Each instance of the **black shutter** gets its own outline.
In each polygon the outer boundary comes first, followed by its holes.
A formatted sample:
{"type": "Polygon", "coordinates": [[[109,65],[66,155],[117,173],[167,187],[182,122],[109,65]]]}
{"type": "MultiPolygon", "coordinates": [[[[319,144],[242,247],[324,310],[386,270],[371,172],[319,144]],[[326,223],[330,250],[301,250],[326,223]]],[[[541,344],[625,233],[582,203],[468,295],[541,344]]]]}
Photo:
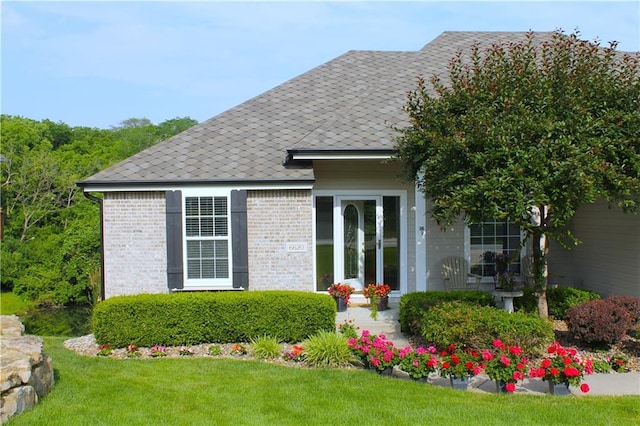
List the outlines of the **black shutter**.
{"type": "Polygon", "coordinates": [[[167,263],[167,274],[168,288],[171,290],[184,288],[183,274],[183,247],[182,224],[182,198],[181,191],[166,191],[166,209],[167,263]]]}
{"type": "Polygon", "coordinates": [[[247,226],[247,194],[246,190],[233,190],[231,193],[231,217],[232,245],[233,263],[232,267],[233,281],[233,287],[248,289],[248,249],[247,226]]]}

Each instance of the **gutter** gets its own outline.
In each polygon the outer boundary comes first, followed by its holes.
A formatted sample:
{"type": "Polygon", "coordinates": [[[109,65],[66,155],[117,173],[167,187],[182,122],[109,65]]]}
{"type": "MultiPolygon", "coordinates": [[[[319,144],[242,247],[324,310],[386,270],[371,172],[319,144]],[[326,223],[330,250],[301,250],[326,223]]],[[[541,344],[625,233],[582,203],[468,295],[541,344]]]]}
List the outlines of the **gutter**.
{"type": "Polygon", "coordinates": [[[104,231],[103,208],[103,199],[97,197],[87,192],[83,192],[84,196],[90,200],[98,204],[99,208],[100,222],[100,284],[100,301],[105,300],[105,281],[104,242],[104,231]]]}

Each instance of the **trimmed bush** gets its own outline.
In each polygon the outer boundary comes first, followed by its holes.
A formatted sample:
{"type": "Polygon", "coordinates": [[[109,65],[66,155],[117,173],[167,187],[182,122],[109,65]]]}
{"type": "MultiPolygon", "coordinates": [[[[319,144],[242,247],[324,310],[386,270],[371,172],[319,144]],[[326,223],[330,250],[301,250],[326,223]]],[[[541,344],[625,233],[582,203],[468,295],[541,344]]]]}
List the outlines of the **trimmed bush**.
{"type": "MultiPolygon", "coordinates": [[[[562,320],[566,319],[566,311],[570,308],[584,302],[592,300],[600,300],[600,295],[592,291],[568,287],[547,288],[547,298],[549,313],[550,316],[556,319],[562,320]]],[[[537,297],[533,288],[525,288],[523,297],[514,299],[514,304],[515,310],[530,313],[537,313],[538,310],[537,297]]]]}
{"type": "Polygon", "coordinates": [[[567,311],[567,326],[574,339],[579,340],[588,344],[617,344],[625,337],[629,324],[629,315],[625,309],[605,300],[593,300],[578,305],[571,308],[567,311]]]}
{"type": "Polygon", "coordinates": [[[107,299],[95,306],[93,314],[93,332],[98,344],[108,343],[115,348],[129,345],[146,346],[161,345],[174,346],[213,343],[249,342],[253,338],[266,335],[272,336],[284,342],[298,342],[321,330],[335,330],[336,304],[330,295],[293,291],[248,291],[244,292],[218,292],[163,294],[144,294],[132,296],[120,296],[107,299]]]}
{"type": "Polygon", "coordinates": [[[504,310],[486,306],[478,306],[463,302],[455,301],[442,303],[431,308],[423,314],[421,335],[426,342],[439,348],[443,348],[452,343],[458,346],[479,349],[492,347],[492,342],[496,339],[501,339],[507,346],[519,346],[526,352],[538,352],[555,340],[552,324],[533,315],[521,313],[510,313],[504,310]]]}
{"type": "Polygon", "coordinates": [[[604,300],[620,307],[626,310],[629,316],[630,322],[629,326],[628,331],[632,331],[636,329],[640,324],[640,299],[630,296],[611,296],[604,300]]]}
{"type": "Polygon", "coordinates": [[[462,301],[480,306],[495,306],[493,298],[491,294],[483,291],[454,291],[450,292],[442,291],[429,291],[425,292],[415,292],[402,295],[399,304],[399,320],[402,332],[412,335],[420,335],[422,327],[422,315],[432,307],[443,302],[456,301],[462,301]]]}

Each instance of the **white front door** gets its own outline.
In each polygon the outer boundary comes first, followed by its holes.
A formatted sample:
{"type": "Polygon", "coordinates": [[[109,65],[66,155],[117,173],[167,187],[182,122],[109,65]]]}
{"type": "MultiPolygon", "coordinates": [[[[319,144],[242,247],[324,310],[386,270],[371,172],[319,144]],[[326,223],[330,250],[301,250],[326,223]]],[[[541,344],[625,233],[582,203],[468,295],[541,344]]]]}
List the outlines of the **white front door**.
{"type": "Polygon", "coordinates": [[[383,226],[382,197],[376,196],[346,196],[339,197],[340,215],[335,222],[340,225],[335,227],[336,234],[334,238],[336,242],[335,261],[338,282],[347,283],[357,290],[362,290],[367,284],[383,282],[383,253],[382,246],[383,226]]]}

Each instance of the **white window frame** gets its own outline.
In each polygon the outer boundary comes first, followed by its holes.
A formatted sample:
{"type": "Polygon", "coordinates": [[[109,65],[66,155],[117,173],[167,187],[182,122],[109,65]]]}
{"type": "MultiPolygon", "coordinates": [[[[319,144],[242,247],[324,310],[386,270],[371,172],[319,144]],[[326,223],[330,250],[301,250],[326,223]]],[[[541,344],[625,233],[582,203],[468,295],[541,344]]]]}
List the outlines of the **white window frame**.
{"type": "Polygon", "coordinates": [[[182,197],[182,212],[183,263],[184,285],[184,290],[191,290],[196,289],[200,290],[215,289],[229,289],[233,287],[233,271],[231,215],[231,189],[216,189],[210,188],[204,189],[200,189],[189,189],[183,190],[182,197]],[[227,201],[227,236],[199,237],[196,238],[187,236],[186,223],[186,199],[192,197],[224,197],[227,201]],[[203,240],[201,239],[223,240],[227,240],[228,254],[228,269],[227,278],[188,278],[187,243],[190,240],[203,240]]]}
{"type": "MultiPolygon", "coordinates": [[[[474,263],[471,257],[471,225],[466,222],[464,232],[464,244],[465,258],[467,261],[470,269],[474,263]]],[[[519,258],[520,266],[522,269],[523,261],[526,256],[526,248],[522,245],[525,239],[525,235],[524,232],[520,231],[520,249],[519,258]]],[[[494,282],[494,276],[482,276],[481,282],[485,283],[494,282]]],[[[492,220],[487,222],[506,222],[504,221],[500,221],[492,220]]],[[[476,225],[480,225],[485,222],[481,222],[476,225]]]]}

